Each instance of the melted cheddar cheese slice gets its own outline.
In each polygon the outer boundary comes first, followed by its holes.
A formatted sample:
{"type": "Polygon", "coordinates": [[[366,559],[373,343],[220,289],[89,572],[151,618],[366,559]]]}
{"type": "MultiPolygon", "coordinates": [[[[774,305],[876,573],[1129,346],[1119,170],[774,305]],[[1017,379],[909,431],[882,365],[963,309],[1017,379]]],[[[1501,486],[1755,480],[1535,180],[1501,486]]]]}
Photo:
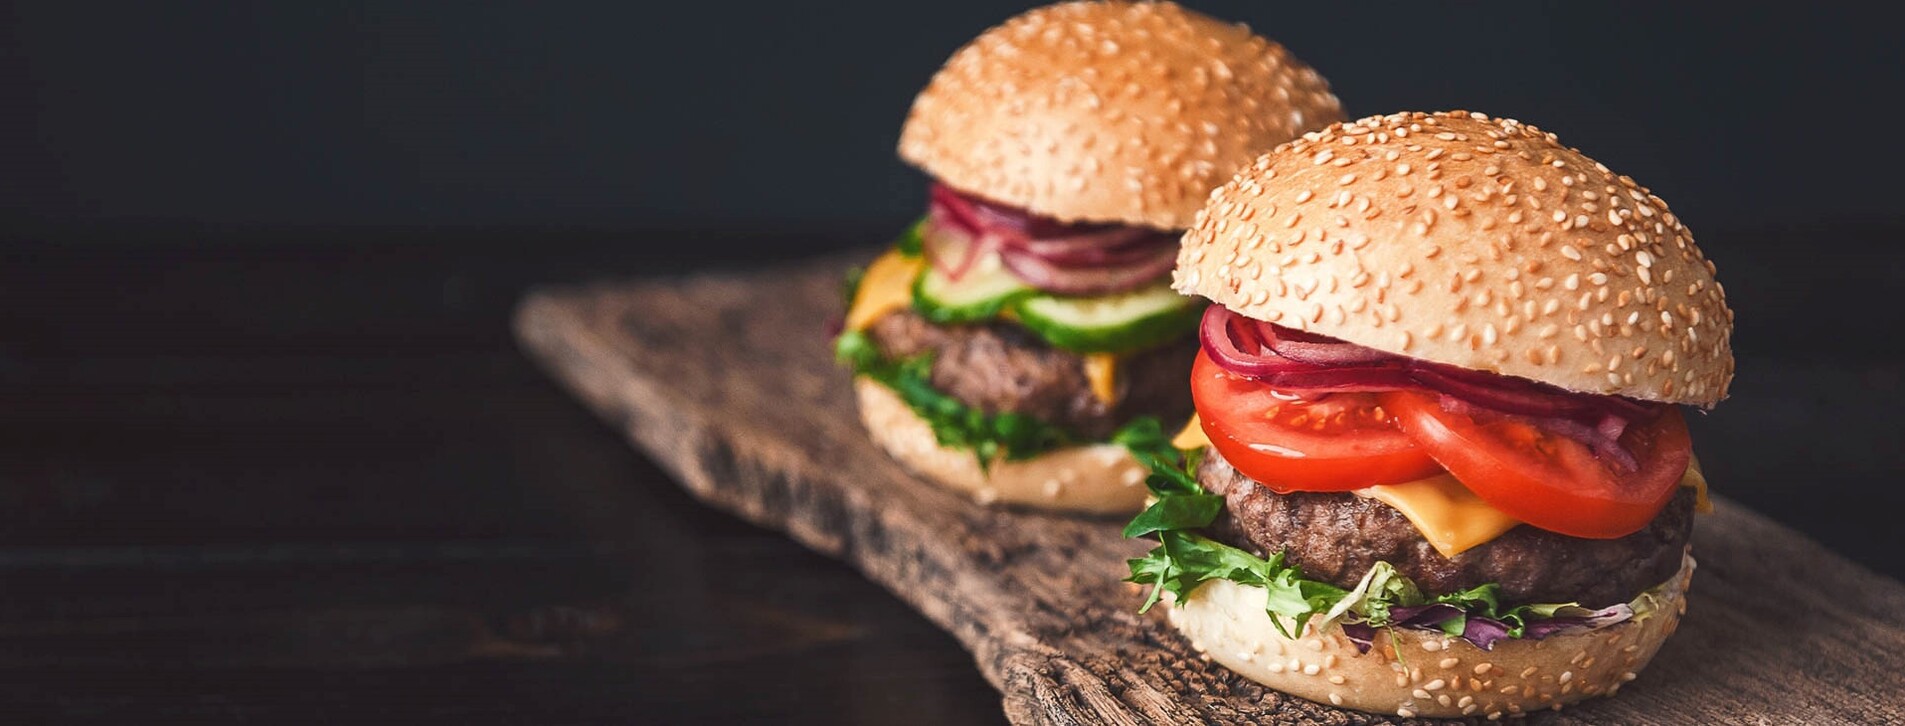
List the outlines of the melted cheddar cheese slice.
{"type": "Polygon", "coordinates": [[[1172,445],[1179,450],[1192,451],[1208,447],[1211,443],[1201,425],[1201,417],[1194,413],[1190,418],[1186,425],[1171,441],[1172,445]]]}
{"type": "Polygon", "coordinates": [[[1118,358],[1115,354],[1103,353],[1083,355],[1083,368],[1093,395],[1108,406],[1116,405],[1118,397],[1118,358]]]}
{"type": "Polygon", "coordinates": [[[1713,512],[1713,506],[1708,496],[1708,483],[1701,469],[1697,456],[1691,456],[1687,470],[1683,476],[1679,486],[1695,488],[1695,511],[1701,513],[1709,513],[1713,512]]]}
{"type": "Polygon", "coordinates": [[[1497,537],[1521,523],[1478,497],[1452,476],[1445,473],[1430,478],[1404,483],[1369,487],[1353,491],[1356,495],[1383,502],[1404,515],[1439,553],[1449,558],[1497,537]]]}
{"type": "Polygon", "coordinates": [[[925,264],[922,257],[909,257],[896,250],[890,250],[870,264],[862,278],[845,318],[845,330],[862,331],[886,315],[896,310],[909,308],[912,304],[912,286],[925,264]]]}

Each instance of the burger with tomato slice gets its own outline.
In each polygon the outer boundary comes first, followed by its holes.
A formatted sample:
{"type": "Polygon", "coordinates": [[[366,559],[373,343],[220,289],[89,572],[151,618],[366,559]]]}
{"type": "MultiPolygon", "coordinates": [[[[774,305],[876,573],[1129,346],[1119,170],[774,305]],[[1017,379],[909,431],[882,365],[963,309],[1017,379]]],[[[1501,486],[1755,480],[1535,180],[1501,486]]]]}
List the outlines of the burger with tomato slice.
{"type": "Polygon", "coordinates": [[[926,215],[854,283],[836,353],[853,369],[863,419],[873,440],[918,474],[986,501],[1101,513],[1130,513],[1144,506],[1143,469],[1111,436],[1137,418],[1187,416],[1191,402],[1181,383],[1191,361],[1202,303],[1176,294],[1168,286],[1180,236],[1212,189],[1264,151],[1343,116],[1323,79],[1274,42],[1170,3],[1072,2],[1032,10],[986,32],[956,53],[917,97],[902,133],[899,154],[934,177],[926,215]]]}
{"type": "Polygon", "coordinates": [[[1219,189],[1182,241],[1173,287],[1209,299],[1190,382],[1196,417],[1173,441],[1160,431],[1128,431],[1121,440],[1152,467],[1152,503],[1125,531],[1159,541],[1130,571],[1196,648],[1245,677],[1313,701],[1402,716],[1499,717],[1614,693],[1646,665],[1680,619],[1693,564],[1688,548],[1693,513],[1707,505],[1681,407],[1709,408],[1724,398],[1733,373],[1730,312],[1710,264],[1679,219],[1651,192],[1530,125],[1477,113],[1401,113],[1336,124],[1276,149],[1219,189]]]}

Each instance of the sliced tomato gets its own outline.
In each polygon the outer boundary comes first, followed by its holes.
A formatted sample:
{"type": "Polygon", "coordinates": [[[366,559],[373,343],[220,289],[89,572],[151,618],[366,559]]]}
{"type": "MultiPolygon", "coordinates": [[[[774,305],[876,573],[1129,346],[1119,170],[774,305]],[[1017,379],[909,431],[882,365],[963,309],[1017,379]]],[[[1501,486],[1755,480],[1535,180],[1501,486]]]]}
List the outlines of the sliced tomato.
{"type": "Polygon", "coordinates": [[[1240,472],[1279,493],[1298,491],[1342,491],[1422,479],[1442,469],[1425,451],[1399,429],[1374,394],[1341,393],[1308,402],[1220,368],[1200,350],[1192,372],[1192,393],[1202,427],[1218,452],[1240,472]]]}
{"type": "Polygon", "coordinates": [[[1587,446],[1569,438],[1544,433],[1523,420],[1509,416],[1485,415],[1479,418],[1444,410],[1435,394],[1401,391],[1381,394],[1382,404],[1396,417],[1402,428],[1463,484],[1494,507],[1527,524],[1566,535],[1594,539],[1612,539],[1630,534],[1647,525],[1672,497],[1691,456],[1690,438],[1683,417],[1677,408],[1666,411],[1652,422],[1631,424],[1619,440],[1639,461],[1638,471],[1620,472],[1594,455],[1587,446]]]}

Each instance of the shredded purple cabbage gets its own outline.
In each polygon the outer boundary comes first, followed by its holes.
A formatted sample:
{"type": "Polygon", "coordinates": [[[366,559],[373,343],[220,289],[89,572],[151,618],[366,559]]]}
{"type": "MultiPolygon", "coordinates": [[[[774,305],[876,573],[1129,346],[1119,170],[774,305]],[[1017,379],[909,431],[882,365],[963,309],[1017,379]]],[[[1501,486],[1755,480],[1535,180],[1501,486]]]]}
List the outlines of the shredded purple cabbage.
{"type": "Polygon", "coordinates": [[[1563,635],[1589,631],[1610,626],[1631,619],[1634,614],[1630,605],[1622,603],[1580,616],[1568,616],[1551,618],[1528,623],[1525,629],[1524,637],[1537,639],[1557,635],[1563,635]]]}
{"type": "Polygon", "coordinates": [[[1373,644],[1373,640],[1377,632],[1377,628],[1363,623],[1355,623],[1343,622],[1341,627],[1346,636],[1356,645],[1360,653],[1367,653],[1373,644]]]}
{"type": "Polygon", "coordinates": [[[1454,605],[1445,603],[1430,603],[1416,606],[1398,606],[1389,608],[1390,623],[1397,626],[1423,629],[1440,630],[1442,624],[1454,619],[1464,617],[1464,611],[1454,605]]]}
{"type": "MultiPolygon", "coordinates": [[[[1511,638],[1512,627],[1504,621],[1466,612],[1449,603],[1433,603],[1422,605],[1394,607],[1389,610],[1390,620],[1389,627],[1403,627],[1428,631],[1451,632],[1453,627],[1443,627],[1458,618],[1464,619],[1459,636],[1484,651],[1490,651],[1498,641],[1511,638]]],[[[1629,604],[1619,604],[1578,616],[1561,616],[1527,622],[1521,638],[1535,640],[1557,635],[1567,635],[1599,629],[1623,622],[1633,617],[1634,611],[1629,604]]],[[[1363,623],[1343,622],[1340,627],[1361,653],[1367,653],[1373,645],[1379,628],[1363,623]]]]}
{"type": "MultiPolygon", "coordinates": [[[[1505,638],[1510,638],[1511,627],[1502,621],[1482,616],[1470,616],[1467,620],[1461,637],[1484,651],[1491,651],[1496,642],[1505,638]]],[[[1524,631],[1524,637],[1536,637],[1527,635],[1524,631]]]]}

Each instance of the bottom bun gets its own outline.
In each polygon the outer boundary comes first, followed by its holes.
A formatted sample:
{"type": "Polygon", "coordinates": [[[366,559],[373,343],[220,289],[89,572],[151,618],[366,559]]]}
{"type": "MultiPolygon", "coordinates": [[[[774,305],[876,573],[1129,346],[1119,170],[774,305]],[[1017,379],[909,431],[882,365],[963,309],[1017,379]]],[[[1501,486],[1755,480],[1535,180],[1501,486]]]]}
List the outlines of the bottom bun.
{"type": "Polygon", "coordinates": [[[1063,448],[1028,459],[1011,461],[995,460],[983,471],[971,451],[940,447],[931,427],[886,386],[865,378],[854,379],[862,419],[872,439],[910,470],[942,485],[969,493],[982,504],[1007,503],[1049,509],[1102,514],[1131,513],[1142,509],[1147,492],[1142,483],[1149,472],[1120,445],[1102,444],[1063,448]]]}
{"type": "Polygon", "coordinates": [[[1319,632],[1309,628],[1295,641],[1283,637],[1265,611],[1267,591],[1221,579],[1204,583],[1183,602],[1174,603],[1168,617],[1199,651],[1239,674],[1271,688],[1314,701],[1364,711],[1410,717],[1486,716],[1490,719],[1573,703],[1594,696],[1611,695],[1644,668],[1674,629],[1685,610],[1684,594],[1695,564],[1689,555],[1678,573],[1658,591],[1660,602],[1647,616],[1602,629],[1535,640],[1504,639],[1487,652],[1466,641],[1434,631],[1399,628],[1381,630],[1372,649],[1363,654],[1335,623],[1319,632]]]}

